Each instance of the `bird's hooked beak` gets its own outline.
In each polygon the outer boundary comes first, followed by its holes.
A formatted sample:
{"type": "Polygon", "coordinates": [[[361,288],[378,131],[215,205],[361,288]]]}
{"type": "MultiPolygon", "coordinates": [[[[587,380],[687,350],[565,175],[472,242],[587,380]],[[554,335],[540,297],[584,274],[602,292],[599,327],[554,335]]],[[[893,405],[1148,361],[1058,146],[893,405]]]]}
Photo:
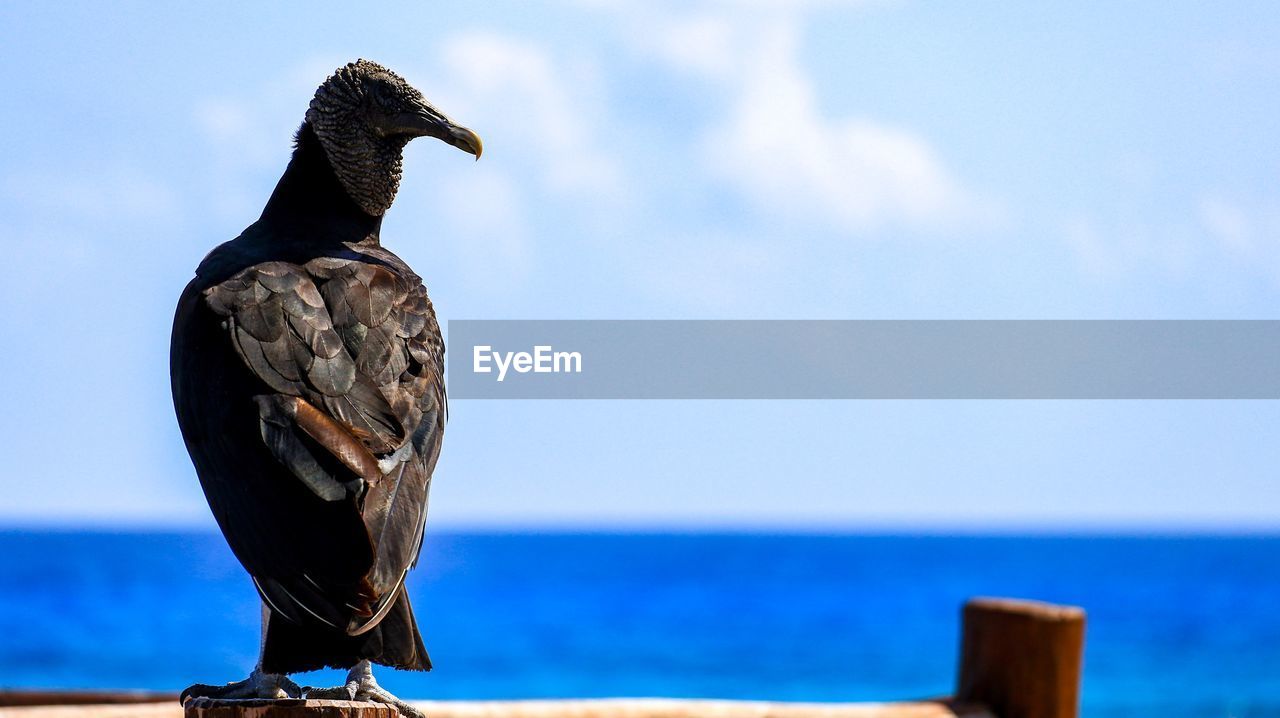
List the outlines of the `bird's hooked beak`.
{"type": "Polygon", "coordinates": [[[387,120],[382,128],[384,136],[398,135],[413,138],[428,136],[436,138],[474,155],[478,160],[482,153],[483,147],[480,137],[470,129],[456,124],[425,101],[414,102],[411,110],[394,114],[387,120]]]}

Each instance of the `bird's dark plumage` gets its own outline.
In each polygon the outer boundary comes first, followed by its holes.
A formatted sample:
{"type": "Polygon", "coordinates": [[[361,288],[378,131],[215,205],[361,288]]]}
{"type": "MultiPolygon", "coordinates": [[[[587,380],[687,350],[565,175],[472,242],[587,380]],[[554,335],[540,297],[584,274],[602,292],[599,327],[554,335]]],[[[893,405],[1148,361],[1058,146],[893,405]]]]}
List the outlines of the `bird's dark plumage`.
{"type": "Polygon", "coordinates": [[[448,121],[389,71],[362,60],[338,71],[345,111],[325,120],[326,98],[338,95],[333,78],[321,88],[297,137],[294,155],[259,220],[205,257],[179,301],[172,337],[171,370],[175,407],[185,440],[214,515],[236,556],[250,573],[269,611],[261,669],[271,673],[289,673],[325,667],[349,667],[364,659],[400,668],[427,670],[430,666],[403,583],[421,548],[430,480],[440,451],[446,412],[443,372],[444,348],[434,310],[418,275],[380,243],[381,214],[391,203],[399,177],[399,152],[410,137],[430,134],[479,154],[478,137],[448,121]],[[362,129],[333,130],[338,121],[369,124],[369,152],[343,144],[362,129]],[[417,120],[395,116],[394,92],[404,92],[417,120]]]}

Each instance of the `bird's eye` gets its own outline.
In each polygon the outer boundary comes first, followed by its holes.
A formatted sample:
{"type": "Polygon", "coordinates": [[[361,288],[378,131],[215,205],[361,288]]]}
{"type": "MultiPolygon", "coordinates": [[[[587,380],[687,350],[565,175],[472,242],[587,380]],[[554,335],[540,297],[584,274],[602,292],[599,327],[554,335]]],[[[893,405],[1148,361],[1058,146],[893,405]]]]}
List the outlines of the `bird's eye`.
{"type": "Polygon", "coordinates": [[[395,99],[393,90],[384,82],[379,81],[372,84],[371,91],[371,96],[378,106],[385,110],[390,110],[394,109],[395,99]]]}

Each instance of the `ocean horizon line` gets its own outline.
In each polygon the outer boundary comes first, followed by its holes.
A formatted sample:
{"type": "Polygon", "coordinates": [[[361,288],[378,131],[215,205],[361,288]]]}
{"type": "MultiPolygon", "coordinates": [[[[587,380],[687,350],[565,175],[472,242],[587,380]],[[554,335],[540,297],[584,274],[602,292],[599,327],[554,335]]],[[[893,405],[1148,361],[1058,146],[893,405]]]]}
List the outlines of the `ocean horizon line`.
{"type": "MultiPolygon", "coordinates": [[[[798,523],[719,523],[574,521],[480,522],[428,522],[428,531],[439,536],[592,536],[725,536],[869,538],[1014,538],[1033,539],[1078,538],[1156,539],[1163,538],[1247,538],[1280,539],[1280,524],[1235,522],[1169,523],[1080,522],[1038,523],[1008,522],[1002,525],[967,523],[798,523]]],[[[220,535],[214,522],[128,522],[105,520],[40,520],[0,518],[0,534],[73,534],[220,535]]]]}

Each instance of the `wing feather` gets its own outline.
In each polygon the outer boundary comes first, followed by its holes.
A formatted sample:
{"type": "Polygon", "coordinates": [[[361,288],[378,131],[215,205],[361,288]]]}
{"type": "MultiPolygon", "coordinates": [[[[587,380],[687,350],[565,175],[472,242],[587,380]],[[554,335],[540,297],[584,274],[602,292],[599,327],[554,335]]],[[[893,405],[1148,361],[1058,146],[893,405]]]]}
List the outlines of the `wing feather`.
{"type": "Polygon", "coordinates": [[[443,345],[433,309],[419,278],[385,249],[362,249],[364,256],[314,258],[303,264],[267,262],[251,266],[203,291],[205,304],[221,318],[229,339],[246,368],[262,383],[259,417],[262,440],[276,460],[324,502],[350,501],[368,533],[372,561],[358,591],[334,583],[321,574],[258,576],[260,589],[291,616],[318,616],[331,623],[345,616],[349,634],[365,631],[387,612],[421,549],[430,481],[442,441],[444,424],[443,345]]]}

